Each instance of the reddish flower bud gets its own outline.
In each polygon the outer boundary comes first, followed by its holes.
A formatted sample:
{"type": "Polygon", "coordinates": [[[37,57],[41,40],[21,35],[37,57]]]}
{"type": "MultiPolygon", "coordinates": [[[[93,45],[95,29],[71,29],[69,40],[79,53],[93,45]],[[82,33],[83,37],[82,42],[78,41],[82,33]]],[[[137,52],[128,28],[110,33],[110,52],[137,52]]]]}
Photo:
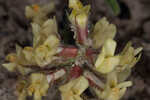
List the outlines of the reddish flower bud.
{"type": "Polygon", "coordinates": [[[92,64],[94,63],[93,60],[94,51],[91,49],[87,49],[86,52],[86,54],[85,54],[89,62],[92,64]]]}
{"type": "Polygon", "coordinates": [[[77,78],[82,74],[82,70],[80,66],[75,66],[71,68],[70,73],[70,77],[73,78],[77,78]]]}
{"type": "Polygon", "coordinates": [[[76,57],[78,53],[78,49],[74,47],[65,47],[67,48],[63,48],[59,54],[58,55],[58,56],[62,56],[68,58],[72,58],[76,57]]]}

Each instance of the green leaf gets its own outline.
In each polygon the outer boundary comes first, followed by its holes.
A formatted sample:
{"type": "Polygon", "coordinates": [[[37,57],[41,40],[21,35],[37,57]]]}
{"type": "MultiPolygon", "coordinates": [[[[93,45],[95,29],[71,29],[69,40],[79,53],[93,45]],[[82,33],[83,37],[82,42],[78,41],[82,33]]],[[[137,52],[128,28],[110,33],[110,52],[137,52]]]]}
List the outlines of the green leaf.
{"type": "Polygon", "coordinates": [[[116,16],[119,14],[120,14],[120,7],[117,1],[118,0],[105,0],[109,5],[113,11],[116,16]]]}

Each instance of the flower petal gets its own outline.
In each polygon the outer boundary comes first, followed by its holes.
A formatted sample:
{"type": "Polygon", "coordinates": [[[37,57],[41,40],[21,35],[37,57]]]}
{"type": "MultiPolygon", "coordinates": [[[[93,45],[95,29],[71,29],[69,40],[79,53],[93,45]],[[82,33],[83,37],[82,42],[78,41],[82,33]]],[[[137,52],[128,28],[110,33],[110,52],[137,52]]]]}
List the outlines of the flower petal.
{"type": "Polygon", "coordinates": [[[104,74],[108,73],[112,71],[113,71],[114,68],[118,65],[120,60],[119,59],[116,55],[115,57],[111,57],[104,59],[103,63],[96,68],[97,70],[98,71],[104,74]]]}
{"type": "Polygon", "coordinates": [[[111,39],[113,39],[116,34],[116,26],[112,24],[109,24],[105,17],[103,18],[97,22],[94,28],[94,30],[92,34],[93,43],[93,47],[96,48],[98,48],[102,46],[106,40],[110,38],[111,39]]]}

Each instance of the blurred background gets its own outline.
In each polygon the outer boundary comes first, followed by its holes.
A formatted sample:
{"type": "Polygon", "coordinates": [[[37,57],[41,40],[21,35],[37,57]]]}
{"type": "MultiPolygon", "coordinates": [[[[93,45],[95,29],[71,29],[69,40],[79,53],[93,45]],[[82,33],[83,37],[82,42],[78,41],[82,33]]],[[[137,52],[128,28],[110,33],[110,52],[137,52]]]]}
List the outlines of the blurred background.
{"type": "MultiPolygon", "coordinates": [[[[114,16],[111,9],[107,3],[102,0],[81,0],[86,4],[91,4],[92,10],[91,8],[90,22],[93,26],[101,17],[106,16],[110,22],[116,25],[118,29],[117,35],[115,39],[118,43],[118,53],[123,48],[128,41],[132,41],[135,47],[140,46],[144,47],[141,60],[136,65],[133,69],[132,75],[128,78],[134,82],[134,84],[128,91],[122,100],[150,100],[150,0],[118,0],[120,6],[121,12],[118,16],[114,16]]],[[[30,4],[37,3],[46,3],[53,0],[0,0],[0,100],[17,100],[14,92],[15,90],[15,84],[17,77],[15,73],[11,73],[4,69],[1,65],[4,61],[5,56],[9,53],[15,51],[15,44],[18,44],[22,46],[28,46],[32,44],[32,34],[30,24],[28,20],[26,19],[24,14],[25,10],[25,6],[30,4]]],[[[64,39],[63,34],[65,34],[63,28],[68,29],[66,17],[66,11],[68,11],[67,4],[67,0],[54,0],[56,6],[51,15],[55,15],[58,21],[59,27],[59,32],[64,39]]],[[[45,100],[60,100],[59,92],[56,88],[58,87],[52,87],[49,91],[48,99],[45,98],[45,100]]],[[[71,43],[72,38],[70,35],[67,41],[71,43]]]]}

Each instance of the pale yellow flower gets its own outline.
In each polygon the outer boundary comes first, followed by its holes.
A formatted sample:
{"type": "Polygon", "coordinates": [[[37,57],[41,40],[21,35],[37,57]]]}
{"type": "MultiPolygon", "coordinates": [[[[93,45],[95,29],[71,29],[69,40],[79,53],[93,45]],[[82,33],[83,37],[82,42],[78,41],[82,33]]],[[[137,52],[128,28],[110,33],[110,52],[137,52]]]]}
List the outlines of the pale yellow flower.
{"type": "Polygon", "coordinates": [[[93,35],[91,37],[93,41],[93,47],[95,48],[99,48],[103,45],[106,40],[110,38],[111,39],[113,39],[115,37],[116,33],[116,26],[112,24],[108,24],[110,23],[106,20],[105,16],[104,18],[100,19],[96,24],[94,27],[94,29],[91,35],[93,35]]]}
{"type": "Polygon", "coordinates": [[[17,88],[16,86],[17,90],[18,100],[26,100],[27,95],[28,96],[32,96],[32,95],[34,96],[34,100],[41,100],[42,96],[46,96],[47,91],[49,87],[49,85],[47,79],[45,75],[41,73],[34,73],[30,75],[30,79],[28,80],[24,80],[18,81],[17,88]]]}
{"type": "Polygon", "coordinates": [[[80,76],[80,77],[74,80],[72,80],[68,83],[60,87],[59,89],[61,92],[61,94],[62,100],[83,100],[80,96],[88,87],[89,85],[88,80],[82,76],[80,76]]]}
{"type": "Polygon", "coordinates": [[[96,70],[104,74],[111,72],[113,69],[114,71],[114,68],[118,65],[120,60],[118,56],[114,56],[115,51],[116,47],[116,42],[114,40],[110,39],[108,39],[104,44],[101,52],[98,56],[98,57],[95,64],[96,70]]]}
{"type": "Polygon", "coordinates": [[[49,19],[43,23],[43,25],[41,26],[35,23],[32,24],[33,32],[34,36],[33,41],[33,47],[34,49],[33,54],[34,58],[33,59],[35,60],[36,64],[37,64],[41,67],[42,67],[48,64],[52,61],[53,56],[57,53],[57,47],[58,47],[60,42],[57,36],[58,31],[57,28],[56,20],[54,17],[53,19],[49,19]]]}
{"type": "Polygon", "coordinates": [[[34,94],[34,100],[41,100],[42,96],[46,96],[47,91],[49,87],[49,85],[47,79],[45,75],[41,73],[35,73],[31,74],[30,78],[30,82],[29,80],[30,84],[27,89],[28,94],[31,96],[34,94]]]}
{"type": "Polygon", "coordinates": [[[32,69],[24,67],[16,63],[5,63],[7,64],[2,64],[4,68],[6,68],[8,71],[13,72],[17,70],[18,71],[23,75],[24,75],[32,71],[32,69]]]}
{"type": "Polygon", "coordinates": [[[119,81],[123,81],[127,79],[131,72],[132,67],[136,66],[135,65],[139,60],[141,56],[141,54],[138,54],[141,52],[142,48],[143,47],[140,47],[136,49],[135,50],[132,46],[132,43],[130,42],[129,41],[121,53],[118,55],[120,59],[120,62],[118,68],[117,67],[118,73],[118,77],[119,81]]]}
{"type": "Polygon", "coordinates": [[[107,100],[119,100],[125,93],[127,89],[128,86],[129,88],[132,84],[132,82],[130,81],[123,82],[118,84],[117,76],[115,75],[118,75],[114,72],[113,72],[107,75],[107,82],[105,86],[105,89],[103,91],[97,90],[99,89],[94,89],[97,95],[100,99],[107,100]]]}
{"type": "Polygon", "coordinates": [[[69,16],[69,19],[72,24],[72,25],[82,27],[80,28],[85,28],[86,25],[88,21],[88,17],[90,9],[90,5],[86,5],[88,6],[85,6],[79,10],[75,9],[74,8],[69,16]]]}
{"type": "Polygon", "coordinates": [[[22,50],[22,48],[17,45],[16,48],[16,53],[7,54],[9,55],[6,57],[7,62],[8,60],[9,62],[10,63],[6,63],[2,65],[9,71],[13,72],[17,70],[18,71],[23,75],[29,73],[31,71],[33,71],[29,68],[23,67],[23,65],[29,65],[32,63],[28,62],[27,61],[24,56],[22,50]]]}
{"type": "Polygon", "coordinates": [[[50,19],[46,20],[42,26],[42,32],[41,30],[42,34],[44,34],[45,36],[49,36],[53,34],[55,35],[58,34],[57,24],[55,16],[53,19],[50,19]]]}
{"type": "Polygon", "coordinates": [[[27,85],[28,85],[26,80],[19,80],[17,83],[16,87],[16,91],[18,98],[18,100],[26,100],[27,94],[27,90],[26,92],[27,85]]]}
{"type": "Polygon", "coordinates": [[[39,25],[35,23],[32,23],[32,29],[34,37],[33,40],[33,46],[34,48],[38,46],[43,44],[50,35],[57,35],[58,34],[57,25],[55,17],[53,19],[49,19],[45,21],[42,25],[42,26],[39,25]]]}
{"type": "Polygon", "coordinates": [[[4,68],[5,68],[9,71],[11,72],[15,71],[16,67],[17,67],[16,63],[5,63],[7,64],[2,64],[4,68]]]}
{"type": "Polygon", "coordinates": [[[77,25],[79,25],[81,29],[82,27],[84,29],[87,25],[88,19],[88,15],[84,13],[82,13],[76,16],[76,18],[77,25]]]}
{"type": "Polygon", "coordinates": [[[2,67],[4,67],[9,71],[11,71],[12,72],[16,70],[17,64],[16,65],[17,59],[17,55],[15,53],[11,53],[6,56],[6,60],[10,62],[10,63],[1,64],[4,66],[2,67]]]}
{"type": "Polygon", "coordinates": [[[82,8],[83,6],[81,2],[79,1],[81,0],[69,0],[69,8],[77,9],[78,10],[82,8]]]}
{"type": "MultiPolygon", "coordinates": [[[[136,55],[140,53],[142,49],[141,47],[136,49],[135,49],[132,47],[130,42],[128,43],[124,49],[120,54],[114,55],[116,47],[116,43],[115,41],[111,39],[107,39],[104,44],[102,48],[101,53],[99,54],[95,64],[96,70],[104,74],[108,73],[112,71],[117,67],[117,69],[120,73],[121,72],[124,70],[127,75],[128,76],[130,72],[130,70],[129,69],[133,67],[138,61],[140,58],[140,54],[137,58],[136,55]]],[[[124,74],[121,74],[122,78],[123,77],[122,75],[124,74]]],[[[125,77],[124,78],[125,80],[125,77]]]]}
{"type": "Polygon", "coordinates": [[[36,65],[42,67],[48,64],[52,61],[53,57],[57,52],[57,47],[59,46],[59,42],[60,42],[57,36],[57,26],[55,18],[51,19],[49,19],[41,26],[35,23],[32,24],[33,32],[34,36],[33,41],[33,47],[27,47],[21,48],[20,46],[16,45],[16,53],[12,53],[7,56],[6,59],[6,60],[10,62],[10,63],[3,64],[4,67],[10,71],[14,71],[18,70],[23,75],[28,73],[32,70],[31,69],[24,66],[29,66],[36,65]]]}
{"type": "Polygon", "coordinates": [[[49,36],[47,40],[43,43],[43,45],[38,46],[35,51],[35,56],[34,54],[36,62],[39,66],[41,66],[42,67],[48,64],[52,61],[53,56],[57,53],[57,48],[59,44],[59,41],[57,37],[53,35],[49,36]]]}
{"type": "Polygon", "coordinates": [[[27,6],[25,10],[25,14],[27,18],[32,19],[33,22],[38,24],[41,25],[48,19],[48,16],[47,15],[51,12],[53,11],[54,7],[54,3],[52,2],[44,6],[40,5],[36,5],[36,4],[29,6],[27,6]]]}
{"type": "Polygon", "coordinates": [[[117,84],[118,83],[114,84],[112,79],[112,83],[108,83],[111,84],[105,88],[107,89],[103,91],[105,92],[101,93],[105,95],[102,95],[105,97],[102,97],[107,99],[105,100],[119,100],[125,93],[127,89],[127,87],[128,87],[132,86],[132,82],[131,81],[127,81],[117,84]]]}
{"type": "Polygon", "coordinates": [[[31,47],[25,47],[23,50],[24,55],[26,60],[32,64],[30,65],[36,65],[35,59],[34,56],[34,49],[31,47]]]}
{"type": "Polygon", "coordinates": [[[72,8],[73,8],[73,9],[70,15],[69,14],[69,19],[74,26],[77,26],[83,29],[87,26],[88,18],[90,7],[90,5],[84,6],[82,4],[79,0],[69,0],[69,7],[72,8]]]}
{"type": "MultiPolygon", "coordinates": [[[[17,59],[16,63],[22,65],[32,65],[34,63],[30,61],[31,60],[26,59],[26,56],[24,52],[23,52],[26,48],[25,46],[25,48],[23,48],[18,45],[16,45],[16,51],[17,59]]],[[[28,48],[29,48],[31,47],[27,47],[28,48]]]]}
{"type": "Polygon", "coordinates": [[[135,50],[132,46],[132,43],[130,42],[129,41],[123,50],[120,55],[120,60],[121,58],[120,65],[123,67],[121,68],[126,68],[127,67],[131,68],[139,61],[141,54],[137,57],[136,57],[142,50],[142,48],[140,47],[136,49],[135,50]]]}

